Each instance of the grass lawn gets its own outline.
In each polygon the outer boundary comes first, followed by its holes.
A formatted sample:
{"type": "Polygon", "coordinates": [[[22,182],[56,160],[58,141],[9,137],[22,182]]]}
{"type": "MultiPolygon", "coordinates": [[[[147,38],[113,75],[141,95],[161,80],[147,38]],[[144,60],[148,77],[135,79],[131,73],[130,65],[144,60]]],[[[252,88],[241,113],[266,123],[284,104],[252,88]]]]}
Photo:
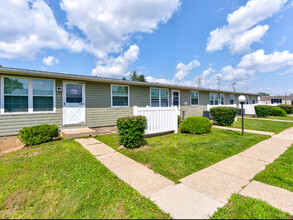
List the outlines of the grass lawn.
{"type": "MultiPolygon", "coordinates": [[[[244,127],[245,129],[254,130],[265,131],[269,132],[273,132],[276,134],[277,134],[293,126],[293,123],[283,122],[274,121],[251,119],[244,119],[244,127]]],[[[238,118],[236,122],[231,126],[228,127],[238,128],[241,128],[241,119],[238,118]]]]}
{"type": "Polygon", "coordinates": [[[229,203],[223,207],[218,209],[213,215],[210,219],[291,219],[290,215],[279,210],[260,200],[255,199],[248,197],[243,197],[237,194],[233,194],[231,198],[229,199],[229,203]]]}
{"type": "MultiPolygon", "coordinates": [[[[188,175],[207,167],[233,155],[239,153],[261,141],[268,138],[268,136],[247,133],[243,138],[240,134],[240,132],[218,129],[214,129],[209,133],[200,135],[182,134],[181,133],[147,138],[146,139],[148,143],[147,146],[132,150],[130,149],[124,149],[119,152],[143,164],[164,176],[174,181],[178,180],[188,175]]],[[[119,140],[118,135],[114,134],[109,135],[98,136],[97,139],[117,150],[119,146],[119,140]]]]}
{"type": "Polygon", "coordinates": [[[266,118],[271,119],[283,120],[292,121],[293,123],[293,116],[280,117],[276,116],[269,116],[266,118]]]}
{"type": "Polygon", "coordinates": [[[0,218],[99,218],[169,218],[169,216],[161,211],[154,203],[142,196],[135,190],[120,180],[97,160],[86,150],[73,140],[61,140],[23,149],[15,152],[0,156],[0,218]]]}
{"type": "Polygon", "coordinates": [[[283,154],[272,163],[266,166],[266,169],[259,173],[254,177],[255,180],[271,185],[283,188],[292,192],[293,192],[293,145],[290,146],[283,154]]]}

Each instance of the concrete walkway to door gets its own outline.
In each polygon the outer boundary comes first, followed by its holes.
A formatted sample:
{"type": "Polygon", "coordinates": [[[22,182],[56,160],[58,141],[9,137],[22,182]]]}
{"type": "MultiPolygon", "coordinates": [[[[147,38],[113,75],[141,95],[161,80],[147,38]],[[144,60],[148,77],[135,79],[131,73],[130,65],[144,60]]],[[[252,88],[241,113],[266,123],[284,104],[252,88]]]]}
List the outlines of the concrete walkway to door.
{"type": "Polygon", "coordinates": [[[244,187],[250,183],[249,181],[256,174],[264,169],[266,165],[272,162],[288,148],[293,142],[293,127],[271,138],[261,142],[241,153],[233,156],[209,167],[188,176],[180,180],[181,184],[175,184],[170,180],[156,173],[135,161],[117,152],[113,149],[93,138],[83,139],[75,139],[95,156],[100,161],[122,180],[127,183],[143,195],[149,198],[153,201],[164,211],[171,214],[171,218],[208,218],[220,207],[224,206],[233,193],[239,193],[244,187]]]}

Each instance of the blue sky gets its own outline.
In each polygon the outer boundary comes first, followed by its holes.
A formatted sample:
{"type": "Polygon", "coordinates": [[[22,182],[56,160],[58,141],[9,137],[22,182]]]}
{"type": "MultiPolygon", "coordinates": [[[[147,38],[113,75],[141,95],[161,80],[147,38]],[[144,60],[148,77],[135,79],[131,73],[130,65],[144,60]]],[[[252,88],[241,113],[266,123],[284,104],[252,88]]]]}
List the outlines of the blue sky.
{"type": "Polygon", "coordinates": [[[0,64],[7,67],[12,67],[108,77],[121,78],[134,70],[146,76],[148,81],[177,84],[192,86],[197,86],[200,77],[201,87],[218,88],[218,80],[221,89],[232,90],[232,83],[236,83],[236,91],[255,92],[265,91],[273,95],[288,93],[293,93],[293,44],[292,40],[293,32],[293,0],[287,0],[171,0],[98,0],[67,0],[55,1],[35,0],[11,1],[0,1],[0,7],[7,9],[0,14],[0,64]]]}

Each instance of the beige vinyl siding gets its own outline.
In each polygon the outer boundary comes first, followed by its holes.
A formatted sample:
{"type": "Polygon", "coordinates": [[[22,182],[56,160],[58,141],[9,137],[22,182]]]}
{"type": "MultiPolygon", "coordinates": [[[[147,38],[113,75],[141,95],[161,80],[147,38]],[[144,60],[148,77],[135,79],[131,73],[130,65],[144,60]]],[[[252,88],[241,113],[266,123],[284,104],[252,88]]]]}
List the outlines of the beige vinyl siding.
{"type": "MultiPolygon", "coordinates": [[[[55,124],[59,126],[62,126],[62,92],[56,92],[56,113],[43,113],[23,114],[1,115],[0,116],[0,136],[4,136],[17,135],[19,131],[20,130],[24,127],[27,127],[42,124],[55,124]]],[[[62,84],[61,80],[56,80],[56,86],[62,86],[62,84]]],[[[0,89],[1,92],[1,87],[0,89]]],[[[1,82],[0,85],[1,86],[1,82]]]]}
{"type": "MultiPolygon", "coordinates": [[[[111,126],[115,125],[118,118],[132,115],[132,111],[133,111],[131,107],[111,107],[111,84],[107,83],[102,83],[86,82],[86,126],[91,127],[96,127],[111,126]]],[[[130,94],[130,100],[132,95],[130,94]]],[[[132,103],[131,99],[129,103],[132,103]]],[[[132,91],[132,88],[129,89],[132,91]]]]}
{"type": "Polygon", "coordinates": [[[150,106],[150,87],[132,86],[130,86],[130,105],[131,107],[135,106],[142,107],[150,106]]]}

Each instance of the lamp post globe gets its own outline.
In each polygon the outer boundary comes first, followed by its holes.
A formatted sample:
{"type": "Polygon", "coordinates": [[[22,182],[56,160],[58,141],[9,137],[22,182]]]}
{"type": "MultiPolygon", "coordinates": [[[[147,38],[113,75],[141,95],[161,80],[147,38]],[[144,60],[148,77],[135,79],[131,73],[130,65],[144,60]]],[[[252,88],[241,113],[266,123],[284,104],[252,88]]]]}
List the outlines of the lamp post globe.
{"type": "Polygon", "coordinates": [[[242,136],[244,136],[244,117],[243,119],[244,115],[243,105],[246,100],[246,97],[242,95],[241,94],[238,98],[239,103],[241,104],[241,108],[242,122],[242,136]]]}
{"type": "Polygon", "coordinates": [[[244,95],[240,95],[238,98],[238,100],[240,103],[244,103],[246,101],[246,97],[244,95]]]}

